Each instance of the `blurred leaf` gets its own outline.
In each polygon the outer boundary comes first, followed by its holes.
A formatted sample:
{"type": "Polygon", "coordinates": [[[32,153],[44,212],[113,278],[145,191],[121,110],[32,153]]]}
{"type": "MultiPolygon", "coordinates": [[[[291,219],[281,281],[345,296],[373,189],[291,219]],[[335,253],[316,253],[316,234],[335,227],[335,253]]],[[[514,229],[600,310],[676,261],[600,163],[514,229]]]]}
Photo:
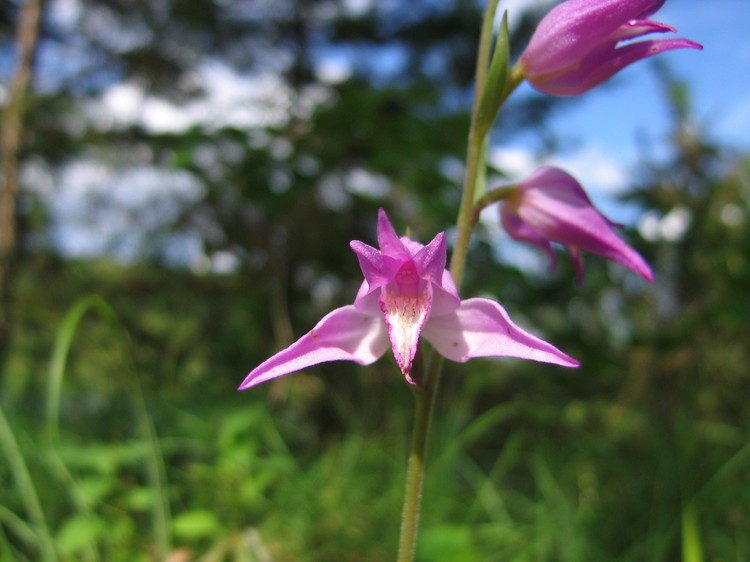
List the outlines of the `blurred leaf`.
{"type": "Polygon", "coordinates": [[[65,521],[62,527],[58,532],[56,538],[56,544],[61,553],[67,556],[72,556],[87,548],[95,545],[107,531],[107,526],[104,520],[95,515],[74,515],[65,521]]]}
{"type": "Polygon", "coordinates": [[[697,510],[693,504],[688,504],[683,507],[682,518],[682,562],[703,562],[704,558],[700,534],[700,527],[697,510]]]}
{"type": "Polygon", "coordinates": [[[218,534],[221,529],[220,523],[216,515],[210,511],[199,509],[195,509],[178,514],[173,519],[173,528],[175,536],[179,539],[188,541],[214,537],[218,534]]]}
{"type": "Polygon", "coordinates": [[[472,562],[484,559],[477,552],[472,543],[472,534],[470,528],[463,525],[445,525],[430,526],[423,529],[419,537],[417,552],[417,560],[427,562],[454,562],[458,560],[465,562],[472,562]]]}
{"type": "Polygon", "coordinates": [[[155,490],[147,487],[137,487],[130,490],[124,495],[123,500],[124,505],[126,508],[135,512],[145,512],[151,510],[157,500],[157,494],[155,490]]]}

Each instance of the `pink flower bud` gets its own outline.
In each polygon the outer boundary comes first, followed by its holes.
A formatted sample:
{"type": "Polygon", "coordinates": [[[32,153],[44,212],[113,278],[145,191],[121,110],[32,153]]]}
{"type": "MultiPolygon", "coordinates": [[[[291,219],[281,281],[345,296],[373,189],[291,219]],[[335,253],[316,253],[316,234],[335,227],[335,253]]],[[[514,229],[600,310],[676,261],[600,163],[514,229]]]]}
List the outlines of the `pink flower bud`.
{"type": "Polygon", "coordinates": [[[539,169],[518,185],[518,191],[501,205],[500,215],[503,226],[513,239],[537,245],[549,254],[552,269],[556,264],[556,254],[550,242],[561,243],[567,248],[576,267],[578,281],[582,282],[584,274],[582,259],[582,251],[594,253],[621,264],[648,280],[653,281],[651,269],[642,257],[619,237],[613,229],[616,225],[603,216],[594,206],[578,182],[571,176],[559,168],[547,166],[539,169]]]}
{"type": "Polygon", "coordinates": [[[646,19],[663,5],[666,0],[568,0],[554,7],[541,21],[519,61],[526,77],[536,89],[551,95],[562,96],[574,96],[585,92],[608,79],[620,70],[634,62],[666,51],[683,48],[702,49],[700,44],[684,38],[656,39],[619,44],[620,42],[637,38],[650,33],[675,32],[673,27],[646,19]]]}

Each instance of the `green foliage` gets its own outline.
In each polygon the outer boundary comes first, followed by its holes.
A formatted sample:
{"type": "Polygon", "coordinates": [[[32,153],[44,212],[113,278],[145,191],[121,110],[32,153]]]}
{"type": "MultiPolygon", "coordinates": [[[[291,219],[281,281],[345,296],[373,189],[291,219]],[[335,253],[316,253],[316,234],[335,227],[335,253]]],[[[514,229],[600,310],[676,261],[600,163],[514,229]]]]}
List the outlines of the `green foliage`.
{"type": "MultiPolygon", "coordinates": [[[[63,266],[44,265],[45,279],[28,270],[19,299],[23,330],[4,374],[3,406],[42,508],[56,555],[63,560],[147,560],[155,550],[159,533],[155,507],[166,498],[171,551],[230,560],[389,560],[395,547],[411,402],[405,388],[386,360],[370,371],[331,364],[318,369],[319,376],[299,375],[250,393],[233,394],[243,366],[257,361],[270,345],[257,320],[269,312],[262,295],[246,293],[247,278],[197,277],[182,273],[73,263],[63,266]],[[47,397],[47,361],[75,294],[95,287],[122,325],[95,314],[84,314],[71,338],[60,397],[60,441],[55,445],[39,415],[47,397]],[[165,486],[161,491],[148,466],[155,454],[163,460],[165,486]],[[151,419],[159,447],[153,446],[142,419],[151,419]],[[138,407],[137,379],[143,388],[148,417],[138,407]]],[[[674,560],[685,543],[684,560],[745,555],[749,547],[742,531],[748,520],[746,491],[750,451],[744,410],[733,405],[743,397],[730,361],[721,372],[724,388],[692,383],[702,370],[661,355],[665,332],[652,335],[647,323],[630,331],[633,345],[577,322],[604,322],[602,310],[576,311],[560,332],[557,318],[518,299],[530,319],[563,337],[579,328],[589,337],[572,344],[572,352],[585,359],[583,369],[571,374],[518,362],[476,361],[462,366],[448,365],[430,454],[420,547],[422,559],[599,560],[674,560]],[[669,403],[677,390],[681,401],[669,403]]],[[[2,466],[2,552],[15,559],[37,559],[37,535],[14,471],[2,466]]],[[[549,281],[559,298],[598,303],[597,298],[572,297],[571,291],[596,293],[600,272],[593,266],[586,286],[578,289],[553,279],[549,281]]],[[[652,298],[649,292],[623,293],[624,305],[637,312],[652,298]]],[[[691,357],[713,357],[711,346],[692,346],[691,357]]],[[[648,314],[622,315],[648,322],[648,314]]],[[[670,325],[686,334],[675,317],[670,325]]],[[[708,316],[725,314],[720,306],[708,316]]]]}

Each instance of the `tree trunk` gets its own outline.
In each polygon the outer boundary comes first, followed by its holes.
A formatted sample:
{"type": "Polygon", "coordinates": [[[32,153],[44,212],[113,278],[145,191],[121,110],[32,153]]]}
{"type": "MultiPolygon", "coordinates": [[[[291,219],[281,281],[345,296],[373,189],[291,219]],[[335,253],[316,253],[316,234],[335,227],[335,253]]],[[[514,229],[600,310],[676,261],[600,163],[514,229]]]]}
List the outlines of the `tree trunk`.
{"type": "Polygon", "coordinates": [[[8,100],[2,119],[2,131],[0,135],[0,160],[2,164],[0,178],[0,357],[6,351],[11,332],[11,324],[9,316],[10,290],[13,262],[17,246],[17,198],[19,189],[18,180],[18,159],[22,136],[26,94],[31,75],[32,63],[37,43],[42,0],[27,0],[20,8],[16,37],[17,63],[10,85],[8,100]]]}

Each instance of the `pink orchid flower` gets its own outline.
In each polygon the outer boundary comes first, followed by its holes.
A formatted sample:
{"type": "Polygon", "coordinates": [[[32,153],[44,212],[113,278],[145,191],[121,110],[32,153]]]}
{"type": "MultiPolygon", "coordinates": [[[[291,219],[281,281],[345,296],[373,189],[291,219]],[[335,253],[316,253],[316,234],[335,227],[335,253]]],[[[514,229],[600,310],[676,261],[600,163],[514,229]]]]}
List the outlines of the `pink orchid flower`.
{"type": "Polygon", "coordinates": [[[596,209],[576,179],[561,169],[546,165],[518,184],[516,193],[502,202],[500,209],[501,221],[505,229],[514,239],[536,245],[546,251],[550,258],[550,270],[556,267],[556,254],[550,242],[562,243],[567,249],[576,267],[578,283],[582,282],[584,275],[582,251],[594,253],[621,264],[650,281],[654,279],[651,269],[642,257],[619,237],[613,229],[617,224],[610,221],[596,209]]]}
{"type": "Polygon", "coordinates": [[[664,24],[646,19],[662,7],[666,0],[567,0],[553,8],[541,21],[520,59],[520,63],[525,75],[534,87],[545,93],[558,96],[573,96],[585,92],[603,82],[622,69],[634,62],[666,51],[683,48],[702,49],[701,45],[688,39],[678,38],[619,43],[651,33],[674,32],[674,28],[664,24]]]}
{"type": "Polygon", "coordinates": [[[385,212],[381,209],[378,216],[377,234],[379,249],[358,241],[352,241],[350,245],[358,258],[364,279],[353,304],[336,309],[325,316],[310,332],[251,371],[239,387],[243,390],[277,377],[328,361],[347,360],[364,365],[371,364],[383,355],[390,346],[397,364],[409,383],[415,384],[409,376],[421,337],[432,344],[439,354],[453,361],[462,362],[475,357],[514,357],[574,367],[580,364],[550,344],[526,332],[514,324],[503,307],[490,299],[474,298],[461,301],[450,272],[445,269],[447,253],[445,234],[440,232],[427,246],[397,235],[385,212]]]}

